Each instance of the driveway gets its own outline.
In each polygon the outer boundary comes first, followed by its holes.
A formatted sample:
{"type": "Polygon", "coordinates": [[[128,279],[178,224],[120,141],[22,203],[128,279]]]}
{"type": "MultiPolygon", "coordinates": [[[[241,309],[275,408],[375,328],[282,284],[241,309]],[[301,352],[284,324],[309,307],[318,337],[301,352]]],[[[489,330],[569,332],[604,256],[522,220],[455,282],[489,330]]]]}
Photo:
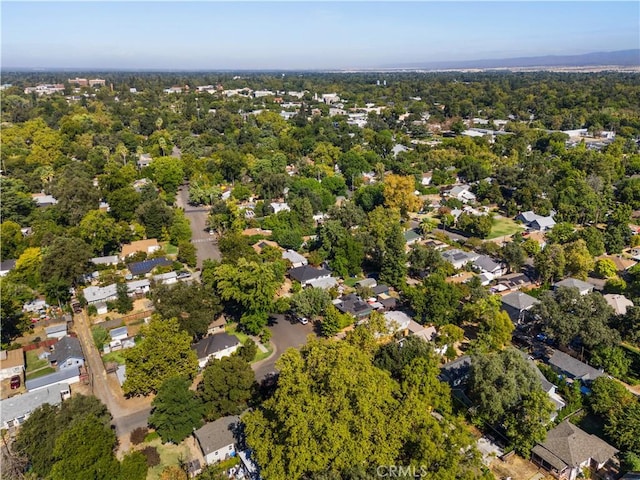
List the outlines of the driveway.
{"type": "Polygon", "coordinates": [[[101,358],[92,338],[90,321],[84,312],[74,315],[74,329],[81,344],[89,374],[91,390],[94,395],[106,405],[113,418],[112,423],[115,427],[117,436],[125,436],[137,427],[146,425],[150,410],[151,398],[137,398],[125,399],[120,392],[119,386],[109,385],[117,382],[114,375],[108,376],[101,358]]]}
{"type": "Polygon", "coordinates": [[[288,320],[284,315],[276,314],[273,323],[268,327],[272,334],[271,341],[274,348],[274,353],[268,358],[252,365],[258,382],[263,379],[270,373],[276,371],[275,364],[282,354],[289,348],[299,348],[307,343],[309,334],[317,338],[312,322],[304,325],[298,322],[288,320]]]}
{"type": "Polygon", "coordinates": [[[196,246],[197,254],[197,267],[201,268],[204,260],[206,259],[221,260],[221,255],[216,243],[206,227],[206,221],[208,216],[209,210],[203,207],[196,207],[188,204],[188,186],[183,185],[179,188],[176,200],[177,206],[183,209],[190,223],[192,231],[192,243],[196,246]]]}

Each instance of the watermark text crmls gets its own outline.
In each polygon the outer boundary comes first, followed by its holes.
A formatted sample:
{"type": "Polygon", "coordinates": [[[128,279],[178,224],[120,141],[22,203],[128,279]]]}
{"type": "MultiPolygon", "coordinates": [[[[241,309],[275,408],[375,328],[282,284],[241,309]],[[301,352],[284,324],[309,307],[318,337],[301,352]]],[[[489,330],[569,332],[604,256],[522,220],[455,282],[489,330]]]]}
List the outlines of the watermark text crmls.
{"type": "Polygon", "coordinates": [[[426,477],[428,471],[427,467],[422,465],[418,466],[404,465],[380,465],[376,467],[376,475],[380,478],[419,478],[426,477]]]}

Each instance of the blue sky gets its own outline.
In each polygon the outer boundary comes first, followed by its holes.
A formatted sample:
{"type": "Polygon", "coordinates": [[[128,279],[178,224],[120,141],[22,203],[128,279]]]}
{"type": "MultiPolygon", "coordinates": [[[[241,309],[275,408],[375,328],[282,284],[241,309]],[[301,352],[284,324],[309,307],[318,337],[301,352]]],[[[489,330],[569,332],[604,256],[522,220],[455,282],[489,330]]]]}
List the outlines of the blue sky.
{"type": "Polygon", "coordinates": [[[164,69],[339,69],[377,67],[406,63],[582,53],[640,48],[640,2],[362,2],[134,2],[17,2],[1,1],[1,67],[164,69]]]}

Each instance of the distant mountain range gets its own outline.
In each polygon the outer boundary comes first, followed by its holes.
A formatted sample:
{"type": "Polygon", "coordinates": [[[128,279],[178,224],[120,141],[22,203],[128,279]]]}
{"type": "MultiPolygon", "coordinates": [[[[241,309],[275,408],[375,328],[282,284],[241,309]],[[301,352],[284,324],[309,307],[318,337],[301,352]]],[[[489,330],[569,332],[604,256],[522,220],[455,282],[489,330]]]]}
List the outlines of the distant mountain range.
{"type": "Polygon", "coordinates": [[[606,52],[596,52],[578,55],[554,55],[531,57],[454,61],[425,62],[383,66],[384,69],[416,69],[435,70],[458,69],[482,69],[505,68],[550,67],[578,67],[601,66],[640,67],[640,49],[606,52]]]}

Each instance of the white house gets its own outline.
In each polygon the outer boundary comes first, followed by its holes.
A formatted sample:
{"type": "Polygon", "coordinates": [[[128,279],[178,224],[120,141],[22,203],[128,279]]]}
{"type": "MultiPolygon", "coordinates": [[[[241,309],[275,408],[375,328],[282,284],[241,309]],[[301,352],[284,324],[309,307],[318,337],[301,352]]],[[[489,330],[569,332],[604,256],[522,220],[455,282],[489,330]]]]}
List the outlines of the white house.
{"type": "Polygon", "coordinates": [[[192,346],[192,349],[196,351],[200,369],[204,368],[209,360],[213,358],[218,359],[231,355],[240,348],[241,344],[237,338],[226,333],[222,332],[211,336],[206,337],[201,340],[192,346]]]}
{"type": "Polygon", "coordinates": [[[217,419],[215,422],[209,422],[193,433],[202,451],[206,465],[214,464],[235,456],[236,452],[235,442],[240,419],[234,416],[228,416],[217,419]]]}
{"type": "Polygon", "coordinates": [[[276,214],[282,211],[290,211],[290,208],[286,202],[273,202],[269,204],[274,211],[275,215],[276,214]]]}
{"type": "Polygon", "coordinates": [[[471,185],[457,185],[447,192],[447,196],[460,200],[462,203],[475,202],[476,198],[475,194],[471,190],[471,185]]]}
{"type": "Polygon", "coordinates": [[[80,342],[76,337],[65,336],[52,347],[53,351],[49,357],[49,360],[51,364],[61,370],[69,368],[77,368],[83,366],[85,361],[80,342]]]}
{"type": "Polygon", "coordinates": [[[173,271],[153,276],[153,279],[156,283],[161,284],[169,285],[177,283],[177,272],[173,271]]]}
{"type": "Polygon", "coordinates": [[[282,258],[291,262],[293,268],[300,267],[308,264],[308,260],[302,255],[293,250],[290,249],[282,252],[282,258]]]}

